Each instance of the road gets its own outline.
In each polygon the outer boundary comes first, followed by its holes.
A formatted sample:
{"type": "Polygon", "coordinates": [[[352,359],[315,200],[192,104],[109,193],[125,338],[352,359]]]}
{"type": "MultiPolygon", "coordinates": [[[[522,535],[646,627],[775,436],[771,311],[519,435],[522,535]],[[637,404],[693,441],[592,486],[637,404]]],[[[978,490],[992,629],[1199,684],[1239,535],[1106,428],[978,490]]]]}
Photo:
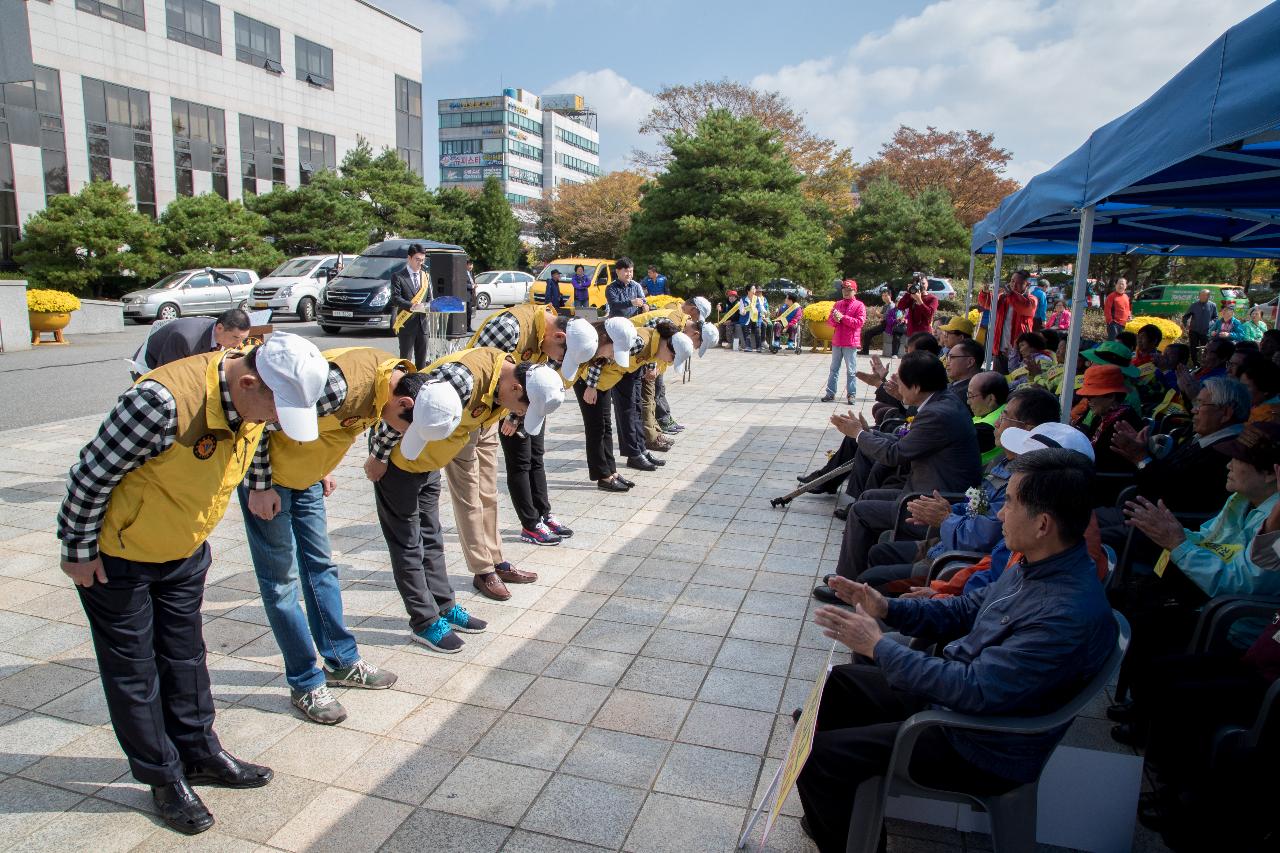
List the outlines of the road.
{"type": "MultiPolygon", "coordinates": [[[[149,326],[127,324],[122,332],[69,337],[69,346],[40,346],[24,352],[0,353],[0,429],[10,429],[106,412],[130,382],[129,362],[148,334],[149,326]]],[[[281,318],[274,322],[275,328],[311,338],[322,349],[344,346],[371,346],[397,352],[396,340],[379,332],[351,330],[341,335],[325,335],[316,324],[281,318]]],[[[476,312],[474,322],[476,328],[493,310],[476,312]]]]}

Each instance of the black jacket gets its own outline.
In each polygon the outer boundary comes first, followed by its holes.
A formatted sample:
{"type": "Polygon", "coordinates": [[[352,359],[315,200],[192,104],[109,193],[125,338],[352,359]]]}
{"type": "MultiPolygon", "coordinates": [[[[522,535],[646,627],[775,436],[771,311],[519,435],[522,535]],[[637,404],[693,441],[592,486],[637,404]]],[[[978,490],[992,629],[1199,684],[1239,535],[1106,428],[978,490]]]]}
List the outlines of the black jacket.
{"type": "MultiPolygon", "coordinates": [[[[414,284],[407,265],[394,273],[391,279],[391,304],[397,310],[410,310],[419,287],[414,284]]],[[[419,274],[424,280],[429,282],[428,274],[424,268],[419,274]]],[[[427,298],[430,299],[430,289],[429,284],[427,298]]]]}
{"type": "Polygon", "coordinates": [[[917,412],[908,432],[900,438],[893,434],[865,430],[858,438],[858,448],[875,461],[888,466],[909,465],[905,489],[912,492],[931,493],[935,489],[945,492],[961,492],[981,483],[982,469],[976,434],[969,409],[946,390],[935,393],[917,412]]]}

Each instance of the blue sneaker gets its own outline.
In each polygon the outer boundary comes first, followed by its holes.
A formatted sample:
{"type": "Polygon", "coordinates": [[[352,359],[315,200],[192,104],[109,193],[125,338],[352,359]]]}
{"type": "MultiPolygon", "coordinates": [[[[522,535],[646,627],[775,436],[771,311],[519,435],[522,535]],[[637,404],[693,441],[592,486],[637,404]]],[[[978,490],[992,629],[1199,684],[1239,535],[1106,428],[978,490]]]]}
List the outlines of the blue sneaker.
{"type": "Polygon", "coordinates": [[[447,622],[454,630],[466,633],[480,633],[486,630],[487,622],[471,615],[468,611],[456,604],[442,614],[441,618],[447,622]]]}
{"type": "Polygon", "coordinates": [[[447,654],[459,653],[464,644],[461,638],[452,630],[452,626],[443,617],[438,619],[421,632],[413,632],[411,639],[435,651],[447,654]]]}
{"type": "Polygon", "coordinates": [[[560,544],[562,538],[557,535],[544,523],[540,521],[531,529],[522,529],[520,537],[523,542],[543,546],[555,546],[560,544]]]}

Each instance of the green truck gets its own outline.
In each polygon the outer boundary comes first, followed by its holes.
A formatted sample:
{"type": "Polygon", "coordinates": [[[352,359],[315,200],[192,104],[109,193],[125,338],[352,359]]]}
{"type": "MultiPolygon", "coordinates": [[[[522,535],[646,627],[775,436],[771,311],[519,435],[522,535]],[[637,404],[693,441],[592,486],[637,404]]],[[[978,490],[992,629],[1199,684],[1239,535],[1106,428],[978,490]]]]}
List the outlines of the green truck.
{"type": "Polygon", "coordinates": [[[1234,303],[1238,309],[1245,307],[1246,295],[1243,289],[1227,284],[1161,284],[1145,288],[1135,294],[1131,301],[1131,309],[1134,316],[1153,316],[1180,319],[1202,290],[1210,290],[1212,300],[1220,306],[1228,302],[1234,303]]]}

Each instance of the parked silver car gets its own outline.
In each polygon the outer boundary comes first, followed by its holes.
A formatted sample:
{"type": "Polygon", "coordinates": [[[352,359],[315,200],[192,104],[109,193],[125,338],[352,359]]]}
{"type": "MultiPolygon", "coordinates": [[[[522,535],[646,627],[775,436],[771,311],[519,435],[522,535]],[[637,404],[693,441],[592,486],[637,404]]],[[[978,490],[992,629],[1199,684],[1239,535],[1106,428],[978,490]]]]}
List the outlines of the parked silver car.
{"type": "Polygon", "coordinates": [[[188,315],[215,315],[232,308],[246,308],[253,285],[258,281],[257,273],[251,270],[234,268],[204,268],[179,271],[169,275],[147,288],[126,294],[121,300],[125,319],[147,323],[158,319],[166,320],[188,315]]]}

